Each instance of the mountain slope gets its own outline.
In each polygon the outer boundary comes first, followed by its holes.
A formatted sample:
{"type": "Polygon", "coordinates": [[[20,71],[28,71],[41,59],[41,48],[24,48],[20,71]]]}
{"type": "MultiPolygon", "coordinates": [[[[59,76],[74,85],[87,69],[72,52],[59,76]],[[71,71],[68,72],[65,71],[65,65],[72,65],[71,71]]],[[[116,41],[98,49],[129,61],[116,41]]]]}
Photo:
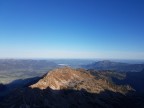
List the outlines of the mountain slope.
{"type": "Polygon", "coordinates": [[[129,87],[125,86],[118,86],[111,83],[108,80],[104,79],[99,79],[96,77],[90,74],[88,71],[84,70],[77,70],[66,67],[65,68],[61,68],[57,69],[54,70],[49,72],[45,77],[35,84],[30,86],[31,88],[35,88],[44,89],[48,88],[48,87],[54,90],[70,89],[79,90],[84,89],[88,92],[97,93],[101,92],[105,90],[109,90],[115,92],[124,93],[128,92],[129,88],[131,90],[129,87]],[[126,91],[123,90],[125,89],[126,91]]]}
{"type": "Polygon", "coordinates": [[[143,93],[144,93],[144,70],[143,70],[139,72],[128,72],[124,74],[123,73],[123,77],[124,78],[120,79],[114,77],[112,78],[113,82],[115,82],[117,84],[122,84],[120,85],[128,84],[136,90],[136,92],[143,93]]]}
{"type": "Polygon", "coordinates": [[[143,102],[144,102],[143,98],[140,98],[136,96],[132,96],[135,95],[129,92],[134,90],[131,87],[122,85],[118,85],[114,84],[108,80],[109,79],[103,77],[103,78],[95,75],[95,76],[91,74],[87,71],[83,69],[74,69],[67,67],[62,68],[56,69],[51,71],[36,83],[28,87],[22,89],[18,89],[13,92],[6,98],[3,101],[0,105],[0,108],[129,108],[127,107],[135,108],[137,107],[142,108],[144,107],[143,102]],[[132,103],[131,105],[129,102],[130,100],[132,103]]]}

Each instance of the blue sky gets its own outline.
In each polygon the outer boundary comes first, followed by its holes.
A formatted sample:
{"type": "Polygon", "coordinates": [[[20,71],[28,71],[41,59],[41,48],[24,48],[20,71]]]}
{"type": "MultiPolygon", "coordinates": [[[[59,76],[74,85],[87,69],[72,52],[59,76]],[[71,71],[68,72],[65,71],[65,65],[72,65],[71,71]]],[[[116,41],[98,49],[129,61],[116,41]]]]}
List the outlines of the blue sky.
{"type": "Polygon", "coordinates": [[[0,58],[89,58],[124,59],[144,59],[144,0],[0,0],[0,58]]]}

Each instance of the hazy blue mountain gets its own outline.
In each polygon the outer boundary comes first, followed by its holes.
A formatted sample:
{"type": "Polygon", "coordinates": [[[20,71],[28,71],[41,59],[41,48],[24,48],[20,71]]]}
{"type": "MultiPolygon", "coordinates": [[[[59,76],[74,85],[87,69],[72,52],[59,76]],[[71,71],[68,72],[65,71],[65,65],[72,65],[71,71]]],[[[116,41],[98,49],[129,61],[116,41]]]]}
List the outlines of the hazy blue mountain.
{"type": "Polygon", "coordinates": [[[103,70],[113,70],[123,72],[138,72],[143,70],[144,68],[144,64],[134,64],[124,63],[118,62],[114,62],[107,60],[103,60],[105,61],[100,61],[92,63],[87,65],[83,65],[82,67],[86,69],[90,69],[103,70]]]}

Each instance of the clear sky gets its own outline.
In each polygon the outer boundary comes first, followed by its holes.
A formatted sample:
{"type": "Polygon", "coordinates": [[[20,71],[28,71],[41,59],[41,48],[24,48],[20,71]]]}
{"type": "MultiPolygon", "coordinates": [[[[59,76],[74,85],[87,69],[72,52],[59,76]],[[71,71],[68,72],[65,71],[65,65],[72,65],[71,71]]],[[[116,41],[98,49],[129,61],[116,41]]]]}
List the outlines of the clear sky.
{"type": "Polygon", "coordinates": [[[144,0],[0,0],[0,58],[103,58],[126,59],[144,59],[144,0]]]}

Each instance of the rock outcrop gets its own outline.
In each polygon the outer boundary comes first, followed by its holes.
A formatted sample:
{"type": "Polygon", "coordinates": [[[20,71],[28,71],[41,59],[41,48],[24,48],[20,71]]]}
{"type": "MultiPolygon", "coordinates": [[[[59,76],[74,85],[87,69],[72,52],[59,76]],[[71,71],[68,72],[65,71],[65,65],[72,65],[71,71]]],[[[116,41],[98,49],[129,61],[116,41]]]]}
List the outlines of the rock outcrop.
{"type": "Polygon", "coordinates": [[[83,69],[80,69],[78,70],[67,67],[63,67],[65,68],[59,68],[51,71],[47,74],[45,75],[43,79],[39,80],[36,84],[29,86],[32,88],[38,88],[43,90],[44,89],[48,88],[48,87],[54,90],[58,90],[69,89],[79,90],[83,89],[87,91],[87,92],[94,93],[99,93],[106,90],[109,90],[113,92],[118,92],[124,94],[128,92],[129,90],[133,90],[130,87],[126,86],[118,86],[112,83],[105,79],[100,79],[95,76],[92,75],[87,71],[83,69]]]}

